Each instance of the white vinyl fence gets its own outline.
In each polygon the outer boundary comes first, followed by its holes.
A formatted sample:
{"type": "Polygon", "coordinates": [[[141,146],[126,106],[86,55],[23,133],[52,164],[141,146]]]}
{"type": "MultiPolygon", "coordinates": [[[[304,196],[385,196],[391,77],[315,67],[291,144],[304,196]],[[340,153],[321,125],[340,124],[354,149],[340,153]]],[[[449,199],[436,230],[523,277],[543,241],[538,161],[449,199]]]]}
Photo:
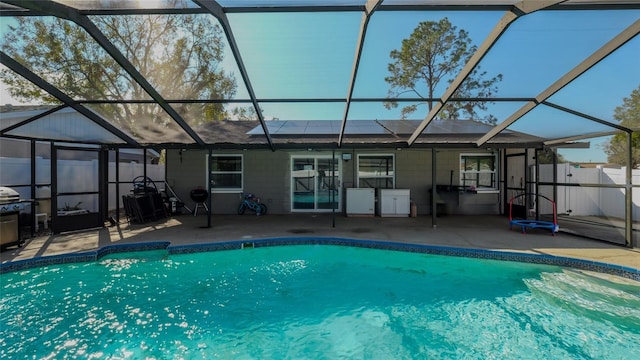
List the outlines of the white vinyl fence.
{"type": "MultiPolygon", "coordinates": [[[[579,216],[602,216],[624,218],[625,204],[625,189],[570,186],[558,186],[557,210],[558,214],[567,214],[579,216]]],[[[97,173],[98,161],[58,160],[58,192],[67,192],[97,191],[99,180],[92,175],[97,173]]],[[[576,168],[568,164],[557,164],[558,182],[572,184],[625,184],[626,169],[598,168],[576,168]]],[[[0,157],[0,186],[17,185],[26,185],[22,187],[14,187],[23,199],[30,198],[30,160],[25,158],[12,158],[0,157]]],[[[129,194],[132,188],[131,181],[144,174],[144,164],[133,163],[120,163],[120,180],[119,195],[129,194]]],[[[50,184],[51,164],[50,160],[36,157],[36,184],[50,184]]],[[[74,204],[81,201],[83,208],[97,212],[97,196],[78,195],[65,197],[61,206],[65,203],[74,204]]],[[[165,169],[164,165],[153,165],[147,164],[147,176],[155,182],[159,190],[164,189],[165,169]]],[[[635,188],[633,192],[633,221],[640,221],[640,189],[635,188]]],[[[540,182],[553,182],[553,165],[540,165],[540,182]]],[[[116,209],[115,184],[109,184],[109,210],[116,209]]],[[[115,162],[109,162],[109,183],[116,182],[115,162]]],[[[39,187],[36,194],[38,198],[49,197],[49,187],[39,187]]],[[[551,213],[551,206],[545,202],[541,202],[538,207],[541,213],[551,213]]],[[[632,170],[632,184],[640,184],[640,170],[632,170]]],[[[542,195],[552,198],[552,186],[543,186],[540,191],[542,195]]],[[[118,205],[122,208],[121,197],[118,205]]],[[[38,211],[50,213],[44,209],[38,211]]]]}
{"type": "MultiPolygon", "coordinates": [[[[96,175],[98,171],[98,161],[58,160],[58,193],[75,192],[90,192],[98,190],[98,180],[96,175]]],[[[31,183],[30,162],[29,158],[14,158],[0,157],[0,186],[10,186],[15,190],[19,192],[22,199],[27,199],[31,198],[29,183],[31,183]]],[[[131,182],[137,177],[144,175],[144,164],[132,162],[133,163],[120,163],[119,175],[121,183],[119,187],[120,195],[129,194],[132,188],[131,182]]],[[[97,196],[89,195],[71,195],[58,202],[59,208],[66,203],[72,205],[82,201],[82,208],[92,211],[98,211],[97,196]]],[[[51,160],[36,157],[36,184],[51,184],[51,160]]],[[[164,189],[165,169],[163,164],[155,165],[147,164],[147,176],[155,182],[159,190],[164,189]]],[[[116,184],[109,184],[109,210],[115,210],[116,206],[115,197],[116,184]]],[[[50,197],[50,186],[37,186],[36,197],[41,198],[50,197]]],[[[109,182],[116,182],[116,162],[109,162],[109,182]]],[[[39,201],[45,209],[37,211],[50,213],[48,207],[49,201],[39,201]]],[[[120,197],[120,205],[122,209],[122,201],[120,197]]]]}
{"type": "MultiPolygon", "coordinates": [[[[567,214],[577,216],[601,216],[621,218],[625,218],[625,189],[619,188],[606,188],[571,186],[557,186],[557,214],[567,214]]],[[[577,184],[625,184],[626,168],[617,169],[609,168],[577,168],[567,164],[557,164],[557,177],[558,183],[577,184]]],[[[632,217],[635,222],[640,221],[640,188],[634,188],[632,193],[633,211],[632,217]]],[[[553,164],[540,165],[540,182],[553,182],[553,164]]],[[[632,170],[632,184],[640,185],[640,170],[632,170]]],[[[544,186],[541,190],[542,195],[552,198],[552,186],[544,186]]],[[[550,206],[541,203],[541,213],[550,213],[550,206]]]]}

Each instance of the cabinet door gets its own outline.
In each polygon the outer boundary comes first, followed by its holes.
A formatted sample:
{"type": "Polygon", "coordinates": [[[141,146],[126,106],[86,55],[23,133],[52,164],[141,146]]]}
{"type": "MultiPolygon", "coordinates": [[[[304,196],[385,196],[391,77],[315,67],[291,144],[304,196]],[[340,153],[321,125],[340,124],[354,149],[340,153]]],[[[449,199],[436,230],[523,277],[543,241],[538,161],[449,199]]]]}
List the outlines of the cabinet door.
{"type": "Polygon", "coordinates": [[[407,194],[399,194],[394,196],[395,200],[395,210],[396,214],[407,215],[410,213],[410,196],[407,194]]]}
{"type": "Polygon", "coordinates": [[[380,216],[407,216],[410,212],[410,194],[408,190],[400,189],[384,189],[380,191],[380,216]]]}
{"type": "Polygon", "coordinates": [[[383,192],[380,200],[381,202],[381,215],[391,215],[395,214],[395,199],[394,201],[395,196],[392,194],[390,194],[383,192]]]}

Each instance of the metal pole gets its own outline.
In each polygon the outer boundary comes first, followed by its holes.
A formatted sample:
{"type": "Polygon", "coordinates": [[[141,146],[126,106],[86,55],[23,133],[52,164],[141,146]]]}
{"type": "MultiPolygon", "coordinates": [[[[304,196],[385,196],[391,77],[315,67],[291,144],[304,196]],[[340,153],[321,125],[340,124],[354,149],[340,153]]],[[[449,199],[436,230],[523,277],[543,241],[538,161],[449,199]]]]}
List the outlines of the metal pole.
{"type": "Polygon", "coordinates": [[[524,209],[525,213],[524,215],[525,219],[528,219],[528,211],[530,207],[530,194],[527,193],[528,187],[528,182],[530,177],[529,170],[528,159],[529,153],[529,149],[525,147],[524,154],[524,181],[522,190],[525,195],[524,198],[524,209]]]}
{"type": "Polygon", "coordinates": [[[120,201],[121,199],[120,192],[120,149],[118,146],[115,150],[115,175],[116,181],[115,186],[116,208],[116,219],[119,224],[120,218],[120,201]]]}
{"type": "Polygon", "coordinates": [[[539,202],[540,188],[539,184],[540,178],[540,163],[539,161],[541,153],[544,150],[536,149],[535,152],[535,159],[536,157],[535,166],[535,200],[535,204],[536,220],[540,220],[539,207],[539,202]]]}
{"type": "Polygon", "coordinates": [[[552,149],[550,149],[552,152],[553,175],[553,198],[552,196],[553,200],[557,205],[558,201],[558,185],[557,156],[556,151],[552,149]]]}
{"type": "Polygon", "coordinates": [[[332,226],[334,229],[336,224],[335,217],[335,193],[336,189],[335,184],[335,169],[336,163],[335,165],[336,160],[335,155],[335,149],[333,149],[332,152],[332,156],[331,175],[332,179],[331,194],[330,198],[332,209],[332,226]]]}
{"type": "Polygon", "coordinates": [[[632,235],[632,216],[633,212],[632,193],[632,133],[627,131],[627,152],[625,190],[625,243],[626,247],[630,248],[634,247],[632,235]]]}
{"type": "Polygon", "coordinates": [[[502,172],[501,172],[503,180],[502,179],[503,187],[502,199],[503,198],[502,204],[502,208],[501,212],[503,215],[506,214],[508,215],[507,207],[510,200],[508,196],[509,189],[508,188],[508,174],[507,176],[508,170],[507,163],[508,159],[507,154],[507,149],[503,149],[501,156],[502,172]]]}
{"type": "MultiPolygon", "coordinates": [[[[36,157],[36,144],[35,140],[30,140],[30,166],[31,184],[30,189],[31,197],[30,195],[31,203],[31,227],[31,237],[33,238],[35,234],[36,223],[38,219],[36,218],[38,203],[39,202],[36,195],[36,157]]],[[[45,217],[45,223],[48,219],[45,217]]]]}
{"type": "Polygon", "coordinates": [[[58,192],[57,169],[57,151],[53,141],[50,143],[51,171],[51,206],[52,228],[52,232],[55,234],[60,233],[57,230],[57,226],[58,218],[57,214],[58,204],[58,192]]]}
{"type": "Polygon", "coordinates": [[[432,167],[431,171],[432,175],[432,192],[431,196],[432,214],[432,227],[437,229],[437,215],[436,211],[437,206],[436,197],[437,193],[436,186],[436,148],[432,148],[432,167]]]}
{"type": "Polygon", "coordinates": [[[144,188],[143,188],[146,195],[147,189],[147,184],[148,186],[147,180],[148,176],[147,175],[147,150],[145,147],[143,150],[143,182],[144,188]]]}
{"type": "Polygon", "coordinates": [[[109,150],[105,147],[101,145],[98,155],[99,161],[98,159],[99,168],[98,172],[99,184],[99,189],[98,200],[100,211],[100,216],[102,221],[103,227],[106,220],[112,221],[109,215],[109,184],[108,180],[109,168],[109,150]]]}
{"type": "Polygon", "coordinates": [[[208,161],[209,161],[207,177],[207,189],[208,193],[207,200],[208,204],[207,215],[207,228],[210,228],[212,224],[211,225],[212,210],[211,181],[211,169],[213,150],[210,146],[208,149],[208,161]]]}

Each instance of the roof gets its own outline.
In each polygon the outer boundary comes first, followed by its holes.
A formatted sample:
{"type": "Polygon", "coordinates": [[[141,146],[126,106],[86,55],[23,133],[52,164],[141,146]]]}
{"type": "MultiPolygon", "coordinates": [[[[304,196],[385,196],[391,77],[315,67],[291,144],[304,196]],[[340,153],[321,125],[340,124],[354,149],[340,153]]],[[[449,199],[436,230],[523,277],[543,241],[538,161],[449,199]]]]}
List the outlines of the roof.
{"type": "MultiPolygon", "coordinates": [[[[341,123],[337,121],[312,120],[304,121],[285,121],[276,120],[265,122],[272,139],[283,149],[300,148],[336,148],[341,123]]],[[[359,120],[348,123],[344,133],[343,147],[374,148],[402,148],[407,147],[405,136],[413,131],[421,122],[416,120],[405,120],[401,121],[391,120],[382,121],[376,120],[359,120]]],[[[254,121],[223,121],[215,123],[209,123],[196,129],[208,143],[216,144],[217,148],[266,148],[268,143],[261,126],[254,121]]],[[[474,140],[486,133],[492,126],[474,121],[436,120],[433,125],[419,137],[413,147],[473,147],[474,140]]],[[[487,147],[499,147],[538,148],[542,146],[543,139],[512,131],[506,131],[499,134],[487,143],[487,147]]]]}
{"type": "MultiPolygon", "coordinates": [[[[71,92],[55,74],[55,70],[29,63],[21,56],[32,39],[6,43],[16,31],[4,25],[1,59],[4,70],[32,82],[60,103],[58,107],[23,113],[21,118],[11,117],[3,106],[0,135],[4,137],[105,144],[126,147],[149,146],[239,147],[251,146],[275,149],[312,144],[330,147],[355,146],[422,146],[493,147],[558,145],[610,134],[638,131],[618,124],[613,112],[640,82],[633,60],[640,58],[640,1],[598,0],[539,1],[487,0],[304,0],[175,0],[106,2],[98,0],[7,0],[0,2],[2,22],[10,25],[23,18],[59,19],[89,36],[75,41],[89,43],[120,67],[119,77],[130,84],[131,93],[83,98],[71,92]],[[192,39],[208,38],[215,27],[220,29],[223,58],[214,66],[235,80],[236,91],[195,97],[174,90],[188,79],[174,79],[175,85],[158,83],[157,73],[147,72],[118,40],[110,37],[100,21],[110,16],[148,19],[193,16],[211,25],[192,39]],[[475,53],[427,98],[410,93],[390,95],[388,82],[390,51],[401,48],[402,43],[422,21],[444,19],[469,32],[475,53]],[[473,94],[468,98],[454,96],[476,70],[503,75],[496,94],[473,94]],[[482,124],[479,119],[439,120],[444,105],[472,101],[485,107],[481,114],[495,117],[495,125],[482,124]],[[229,115],[236,108],[254,109],[240,121],[213,119],[208,112],[212,106],[222,106],[229,115]],[[127,123],[118,122],[110,115],[115,111],[134,113],[144,107],[154,116],[130,116],[127,123]],[[431,103],[405,118],[400,113],[401,107],[431,103]],[[79,114],[82,120],[68,118],[69,111],[79,114]]],[[[96,61],[93,70],[116,71],[96,61]]]]}
{"type": "MultiPolygon", "coordinates": [[[[25,122],[25,124],[12,131],[17,137],[27,138],[31,136],[37,140],[45,141],[51,138],[62,137],[71,142],[93,141],[97,143],[102,130],[88,118],[68,107],[59,108],[48,106],[35,107],[14,107],[3,113],[3,126],[10,127],[25,122]],[[35,136],[36,133],[43,137],[35,136]]],[[[337,137],[340,132],[341,122],[334,120],[270,120],[265,122],[268,131],[281,148],[307,148],[311,145],[316,147],[333,148],[337,147],[337,137]]],[[[348,147],[408,147],[404,139],[422,123],[417,120],[359,120],[348,122],[345,128],[343,146],[348,147]]],[[[255,121],[221,120],[223,121],[207,122],[193,128],[206,143],[216,148],[268,148],[269,144],[260,123],[255,121]]],[[[474,146],[473,141],[495,127],[473,120],[447,120],[437,119],[432,122],[431,126],[424,130],[413,146],[418,147],[465,147],[474,146]]],[[[506,130],[497,135],[486,144],[490,147],[527,147],[538,148],[542,147],[543,139],[514,131],[506,130]]],[[[168,147],[186,147],[189,137],[170,135],[177,142],[164,144],[168,147]]],[[[116,144],[119,140],[113,135],[112,139],[116,144]]],[[[160,136],[167,136],[166,132],[160,136]]]]}

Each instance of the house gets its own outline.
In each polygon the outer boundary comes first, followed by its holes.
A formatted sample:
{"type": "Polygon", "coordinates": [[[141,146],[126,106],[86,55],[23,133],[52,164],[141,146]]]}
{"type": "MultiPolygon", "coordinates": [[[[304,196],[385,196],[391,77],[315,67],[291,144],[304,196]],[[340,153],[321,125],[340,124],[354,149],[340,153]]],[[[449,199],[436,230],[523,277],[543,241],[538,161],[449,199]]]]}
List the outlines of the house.
{"type": "MultiPolygon", "coordinates": [[[[37,37],[14,43],[1,58],[8,74],[23,78],[43,91],[42,102],[56,98],[61,106],[21,119],[1,118],[0,138],[23,141],[30,146],[29,194],[38,184],[35,162],[41,152],[64,156],[70,147],[99,159],[92,176],[98,179],[89,190],[74,185],[61,191],[64,180],[77,185],[77,179],[67,175],[51,179],[53,207],[90,192],[95,201],[96,224],[103,224],[110,202],[118,203],[119,185],[132,177],[110,172],[107,162],[128,149],[166,151],[166,181],[188,202],[191,188],[207,187],[213,213],[232,213],[244,192],[254,192],[262,197],[273,213],[349,210],[346,188],[407,190],[418,214],[433,213],[439,206],[448,213],[505,213],[507,201],[519,194],[556,192],[557,187],[575,188],[575,184],[553,175],[539,182],[534,174],[536,153],[608,136],[633,135],[638,129],[617,122],[611,111],[638,86],[628,74],[636,65],[627,54],[635,49],[634,37],[638,34],[637,6],[608,1],[580,2],[545,2],[529,0],[515,3],[476,2],[462,6],[456,1],[399,4],[380,1],[322,6],[293,2],[289,4],[239,6],[210,1],[181,6],[144,6],[142,1],[133,8],[108,6],[99,1],[77,6],[55,2],[17,2],[1,14],[11,21],[31,15],[60,18],[75,22],[83,28],[72,36],[72,43],[87,43],[88,57],[80,62],[64,56],[36,67],[22,56],[31,46],[50,52],[37,37]],[[427,94],[413,87],[396,88],[388,82],[390,53],[406,39],[411,28],[418,29],[425,20],[462,14],[472,20],[459,23],[460,29],[472,25],[474,37],[468,55],[427,94]],[[218,28],[222,58],[190,58],[186,68],[204,64],[196,82],[189,73],[167,72],[182,49],[198,45],[201,33],[186,36],[182,30],[170,32],[144,44],[160,57],[152,59],[160,68],[149,67],[118,44],[124,37],[94,23],[96,11],[105,16],[155,16],[203,21],[201,29],[218,28]],[[447,105],[480,107],[478,115],[455,115],[490,117],[499,123],[493,127],[475,122],[437,120],[447,105]],[[320,21],[282,21],[265,33],[246,30],[257,18],[269,21],[276,13],[285,17],[312,16],[320,21]],[[111,81],[98,80],[108,91],[76,92],[81,83],[90,88],[98,82],[85,82],[77,64],[85,64],[111,81]],[[488,77],[501,75],[499,90],[466,92],[466,86],[475,83],[474,72],[486,72],[488,77]],[[428,104],[428,113],[415,112],[413,120],[403,120],[407,114],[394,104],[411,107],[428,104]],[[224,75],[222,92],[209,86],[217,82],[217,73],[224,75]],[[570,22],[558,20],[563,11],[582,21],[570,22]],[[614,19],[605,26],[593,28],[599,18],[614,19]],[[218,121],[226,116],[256,121],[218,121]],[[84,116],[71,118],[71,108],[84,116]],[[549,23],[555,21],[557,31],[549,31],[549,23]],[[302,51],[297,44],[312,45],[302,51]],[[554,46],[568,51],[548,51],[554,46]],[[557,34],[571,34],[571,41],[557,34]],[[167,81],[157,79],[167,73],[167,81]]],[[[618,205],[625,217],[625,244],[632,247],[632,196],[634,185],[628,168],[624,183],[614,186],[626,199],[618,205]]],[[[17,25],[7,36],[20,36],[17,25]]],[[[632,146],[629,140],[625,150],[630,158],[632,146]]],[[[51,157],[53,175],[57,156],[51,157]]],[[[599,188],[599,183],[580,184],[599,188]]]]}
{"type": "MultiPolygon", "coordinates": [[[[260,124],[254,121],[227,121],[210,123],[197,130],[208,142],[217,143],[211,150],[190,148],[167,149],[167,181],[183,201],[189,204],[189,192],[197,187],[211,188],[211,210],[213,214],[235,214],[244,193],[257,194],[267,206],[270,214],[280,214],[314,212],[336,212],[348,215],[346,200],[347,188],[374,188],[379,196],[380,189],[407,189],[410,202],[414,204],[418,215],[432,214],[431,190],[435,181],[443,212],[454,214],[500,214],[504,209],[506,191],[502,179],[506,170],[504,156],[511,154],[524,154],[526,148],[543,148],[540,139],[513,131],[504,131],[493,139],[483,148],[475,147],[472,141],[491,129],[490,125],[474,121],[435,120],[411,148],[401,141],[418,126],[419,121],[390,121],[370,120],[352,121],[346,125],[343,145],[338,147],[336,141],[340,128],[340,121],[274,121],[265,122],[278,150],[274,151],[265,146],[266,140],[260,124]]],[[[509,172],[524,178],[524,160],[517,166],[512,163],[509,172]]],[[[402,215],[408,210],[408,202],[403,205],[402,215]]],[[[380,215],[381,203],[373,213],[380,215]]]]}

